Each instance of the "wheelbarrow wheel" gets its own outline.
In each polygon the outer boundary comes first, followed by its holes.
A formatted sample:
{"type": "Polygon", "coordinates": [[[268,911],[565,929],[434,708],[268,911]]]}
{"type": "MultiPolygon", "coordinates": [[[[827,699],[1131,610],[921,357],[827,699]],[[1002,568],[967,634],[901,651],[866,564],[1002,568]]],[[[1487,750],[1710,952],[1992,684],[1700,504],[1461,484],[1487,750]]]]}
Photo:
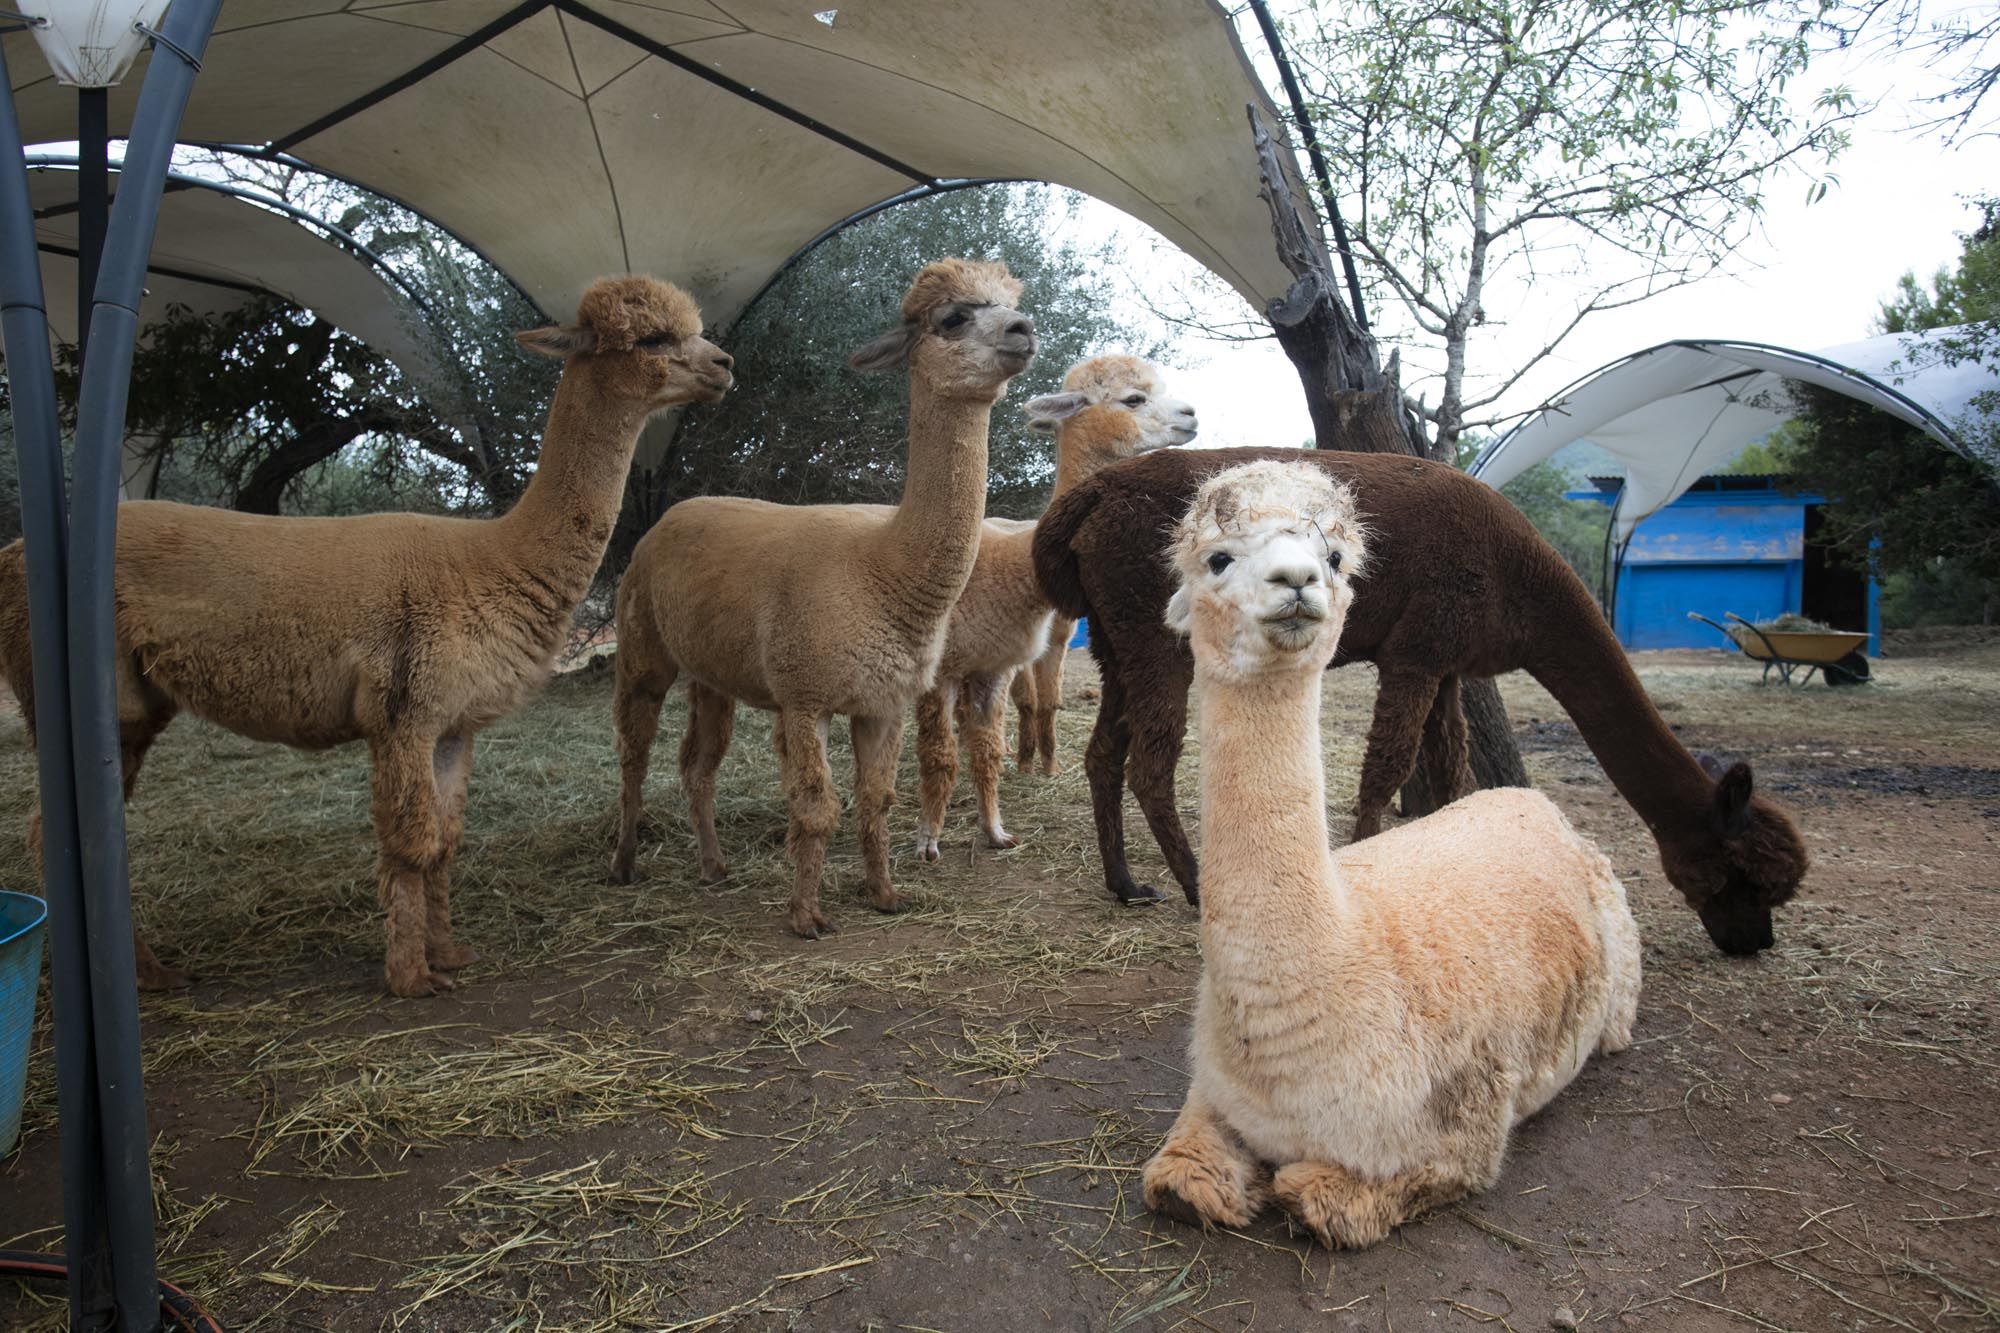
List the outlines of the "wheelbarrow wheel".
{"type": "Polygon", "coordinates": [[[1872,679],[1868,658],[1857,649],[1834,662],[1825,665],[1822,674],[1828,686],[1835,688],[1866,684],[1872,679]]]}

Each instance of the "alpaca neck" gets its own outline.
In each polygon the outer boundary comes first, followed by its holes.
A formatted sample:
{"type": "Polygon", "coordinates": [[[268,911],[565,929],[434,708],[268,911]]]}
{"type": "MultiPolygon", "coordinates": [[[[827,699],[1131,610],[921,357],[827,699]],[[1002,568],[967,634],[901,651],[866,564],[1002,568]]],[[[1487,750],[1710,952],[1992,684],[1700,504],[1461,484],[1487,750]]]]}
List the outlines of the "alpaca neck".
{"type": "Polygon", "coordinates": [[[977,554],[987,489],[988,437],[992,400],[942,396],[920,378],[912,378],[906,482],[900,503],[881,536],[890,561],[902,575],[900,590],[912,607],[927,616],[943,617],[963,590],[977,554]]]}
{"type": "Polygon", "coordinates": [[[1641,817],[1657,839],[1666,842],[1707,838],[1713,783],[1661,717],[1630,666],[1628,658],[1586,590],[1574,578],[1558,581],[1552,595],[1558,615],[1549,621],[1565,627],[1557,639],[1561,651],[1544,651],[1529,665],[1532,676],[1564,707],[1615,788],[1641,817]]]}
{"type": "Polygon", "coordinates": [[[1199,716],[1202,849],[1201,913],[1206,959],[1224,978],[1232,971],[1231,960],[1256,977],[1279,958],[1309,979],[1326,966],[1336,941],[1335,929],[1347,906],[1347,894],[1329,850],[1320,736],[1321,669],[1276,670],[1241,681],[1211,677],[1198,662],[1196,676],[1199,716]]]}
{"type": "Polygon", "coordinates": [[[649,412],[645,405],[623,401],[598,385],[599,368],[593,358],[583,355],[567,363],[551,405],[535,473],[519,501],[499,522],[503,555],[534,570],[551,591],[566,599],[565,616],[588,590],[615,525],[634,448],[649,412]]]}
{"type": "Polygon", "coordinates": [[[1108,440],[1103,430],[1095,428],[1095,423],[1071,421],[1058,427],[1056,454],[1056,477],[1050,502],[1084,482],[1109,465],[1135,453],[1133,440],[1123,436],[1108,440]]]}

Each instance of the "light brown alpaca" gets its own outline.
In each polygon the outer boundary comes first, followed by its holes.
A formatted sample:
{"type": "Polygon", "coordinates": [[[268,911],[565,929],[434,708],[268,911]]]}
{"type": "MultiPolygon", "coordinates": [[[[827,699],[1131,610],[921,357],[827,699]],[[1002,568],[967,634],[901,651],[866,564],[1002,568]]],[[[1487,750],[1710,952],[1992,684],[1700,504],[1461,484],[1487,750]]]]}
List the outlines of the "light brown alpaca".
{"type": "Polygon", "coordinates": [[[908,365],[911,381],[908,469],[901,505],[873,514],[850,506],[788,506],[737,498],[701,497],[675,504],[637,545],[619,592],[614,710],[622,780],[620,840],[611,865],[614,879],[632,879],[645,775],[664,694],[683,672],[688,678],[689,717],[679,761],[705,878],[727,874],[714,829],[714,777],[730,739],[737,700],[778,713],[775,735],[790,813],[787,843],[796,870],[789,923],[811,939],[835,927],[817,906],[825,848],[840,811],[824,749],[831,716],[850,716],[856,769],[855,811],[870,905],[887,913],[905,906],[887,874],[887,826],[905,711],[935,680],[949,614],[974,567],[984,506],[990,410],[1035,351],[1032,324],[1014,308],[1022,289],[1002,265],[950,259],[925,266],[902,301],[903,325],[855,352],[849,364],[871,370],[908,365]]]}
{"type": "MultiPolygon", "coordinates": [[[[536,475],[514,510],[491,521],[391,513],[342,518],[266,517],[157,501],[127,503],[119,508],[116,592],[119,708],[127,795],[152,741],[182,709],[253,739],[317,750],[365,738],[370,748],[380,898],[387,916],[386,978],[395,994],[415,997],[451,987],[449,973],[474,959],[451,935],[447,872],[461,840],[474,734],[514,709],[545,680],[607,545],[640,429],[651,412],[676,403],[718,400],[732,383],[730,358],[700,336],[700,310],[680,289],[640,275],[601,280],[584,293],[575,325],[518,334],[524,347],[567,361],[549,414],[536,475]]],[[[21,543],[0,550],[0,657],[32,730],[34,714],[21,543]]],[[[141,982],[171,981],[140,944],[141,982]]]]}
{"type": "MultiPolygon", "coordinates": [[[[1001,823],[997,792],[1003,753],[1003,699],[1012,676],[1021,717],[1020,767],[1027,772],[1039,748],[1044,773],[1055,773],[1054,714],[1060,703],[1063,656],[1075,622],[1055,616],[1033,573],[1033,522],[992,518],[983,525],[974,570],[952,611],[937,684],[917,702],[921,804],[917,851],[928,862],[940,858],[939,837],[959,765],[954,719],[963,727],[985,843],[997,849],[1018,845],[1001,823]]],[[[1067,372],[1061,392],[1032,399],[1023,407],[1033,429],[1056,435],[1056,497],[1119,459],[1188,442],[1198,433],[1194,408],[1167,395],[1159,369],[1131,355],[1101,355],[1078,363],[1067,372]]]]}
{"type": "Polygon", "coordinates": [[[1243,1226],[1272,1198],[1328,1246],[1365,1247],[1417,1213],[1493,1185],[1512,1129],[1570,1082],[1591,1053],[1627,1047],[1640,986],[1639,940],[1621,886],[1598,849],[1578,837],[1548,799],[1526,789],[1488,790],[1338,854],[1329,852],[1319,725],[1322,676],[1335,651],[1366,550],[1351,491],[1311,464],[1256,462],[1223,471],[1202,486],[1173,543],[1180,585],[1169,604],[1169,623],[1191,636],[1199,711],[1205,871],[1201,897],[1203,972],[1196,1006],[1188,1102],[1141,1178],[1147,1206],[1194,1222],[1243,1226]]]}

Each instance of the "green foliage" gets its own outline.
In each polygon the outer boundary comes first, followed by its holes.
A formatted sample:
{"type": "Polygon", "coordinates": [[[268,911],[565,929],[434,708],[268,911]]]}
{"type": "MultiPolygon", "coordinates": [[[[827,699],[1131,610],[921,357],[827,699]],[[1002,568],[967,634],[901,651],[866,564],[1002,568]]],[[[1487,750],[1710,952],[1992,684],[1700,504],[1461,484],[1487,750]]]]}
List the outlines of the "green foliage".
{"type": "MultiPolygon", "coordinates": [[[[1990,460],[1983,466],[1918,430],[1845,396],[1795,383],[1791,390],[1805,412],[1774,437],[1780,459],[1801,485],[1827,496],[1825,537],[1848,565],[1875,569],[1883,580],[1883,616],[1887,625],[1941,623],[1951,618],[1984,619],[2000,581],[2000,470],[2000,405],[1994,394],[1981,395],[1957,427],[1972,456],[1990,460]]],[[[1981,223],[1963,238],[1958,268],[1939,272],[1927,289],[1906,273],[1895,296],[1880,307],[1883,332],[1918,332],[1953,326],[1964,330],[1940,341],[1946,362],[2000,363],[2000,200],[1980,200],[1981,223]]]]}
{"type": "Polygon", "coordinates": [[[1784,473],[1787,469],[1780,452],[1781,445],[1768,437],[1750,444],[1725,465],[1713,470],[1713,475],[1737,475],[1758,476],[1784,473]]]}
{"type": "Polygon", "coordinates": [[[899,301],[916,271],[929,260],[953,256],[1002,260],[1026,286],[1021,308],[1035,320],[1039,349],[1031,368],[1014,382],[994,413],[990,440],[989,511],[1031,517],[1045,504],[1054,469],[1049,439],[1028,430],[1018,408],[1030,397],[1056,389],[1069,364],[1093,353],[1116,350],[1154,358],[1163,350],[1157,336],[1136,337],[1116,316],[1107,253],[1058,238],[1078,209],[1080,196],[1038,185],[975,188],[897,207],[835,235],[787,271],[722,340],[736,360],[738,387],[719,405],[691,409],[674,444],[656,468],[653,487],[658,507],[693,494],[738,494],[792,503],[897,501],[902,487],[907,423],[907,376],[862,374],[846,367],[848,352],[899,322],[899,301]]]}
{"type": "Polygon", "coordinates": [[[1568,499],[1565,493],[1575,485],[1570,473],[1546,461],[1533,466],[1501,488],[1501,494],[1516,505],[1594,593],[1598,590],[1603,576],[1604,537],[1610,511],[1602,504],[1568,499]]]}
{"type": "Polygon", "coordinates": [[[1428,412],[1444,447],[1476,410],[1491,403],[1593,312],[1630,303],[1708,274],[1749,233],[1771,182],[1784,170],[1818,171],[1843,148],[1855,105],[1844,89],[1830,89],[1802,108],[1790,88],[1809,66],[1824,14],[1816,0],[1745,6],[1737,0],[1698,0],[1667,6],[1604,0],[1361,0],[1354,4],[1315,4],[1292,26],[1291,39],[1361,265],[1377,303],[1399,306],[1418,339],[1443,354],[1443,384],[1428,412]],[[1485,368],[1479,390],[1466,388],[1470,333],[1486,321],[1487,290],[1495,281],[1525,282],[1551,270],[1583,275],[1577,254],[1587,245],[1589,269],[1574,318],[1522,366],[1485,368]]]}

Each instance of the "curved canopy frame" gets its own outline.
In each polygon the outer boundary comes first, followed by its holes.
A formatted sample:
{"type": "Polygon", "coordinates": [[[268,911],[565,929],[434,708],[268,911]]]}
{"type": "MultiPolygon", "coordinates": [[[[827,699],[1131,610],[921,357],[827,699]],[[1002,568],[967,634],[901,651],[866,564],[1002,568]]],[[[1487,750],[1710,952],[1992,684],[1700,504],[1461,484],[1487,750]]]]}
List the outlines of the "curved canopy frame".
{"type": "MultiPolygon", "coordinates": [[[[830,230],[891,200],[992,180],[1044,180],[1080,189],[1155,227],[1260,307],[1290,285],[1272,247],[1245,124],[1246,104],[1277,118],[1222,7],[1213,0],[1126,0],[1116,7],[1022,0],[1000,7],[919,0],[828,0],[821,10],[795,0],[285,0],[226,0],[183,124],[183,140],[285,156],[388,197],[435,221],[497,264],[547,313],[565,316],[588,281],[608,271],[649,270],[689,288],[712,324],[726,328],[776,273],[830,230]]],[[[73,137],[73,103],[15,35],[7,38],[24,134],[33,142],[73,137]]],[[[136,77],[110,93],[112,133],[129,127],[136,77]]]]}
{"type": "Polygon", "coordinates": [[[1990,470],[2000,473],[2000,458],[1990,457],[1978,434],[1960,425],[1979,395],[2000,391],[2000,373],[1948,350],[1959,328],[1916,334],[1888,334],[1811,353],[1745,340],[1681,340],[1657,345],[1595,371],[1559,393],[1551,404],[1485,447],[1468,471],[1496,489],[1571,443],[1586,439],[1624,461],[1628,472],[1613,519],[1615,537],[1622,546],[1640,521],[1673,501],[1701,476],[1798,413],[1785,388],[1786,380],[1804,381],[1856,398],[1906,422],[1990,470]]]}

